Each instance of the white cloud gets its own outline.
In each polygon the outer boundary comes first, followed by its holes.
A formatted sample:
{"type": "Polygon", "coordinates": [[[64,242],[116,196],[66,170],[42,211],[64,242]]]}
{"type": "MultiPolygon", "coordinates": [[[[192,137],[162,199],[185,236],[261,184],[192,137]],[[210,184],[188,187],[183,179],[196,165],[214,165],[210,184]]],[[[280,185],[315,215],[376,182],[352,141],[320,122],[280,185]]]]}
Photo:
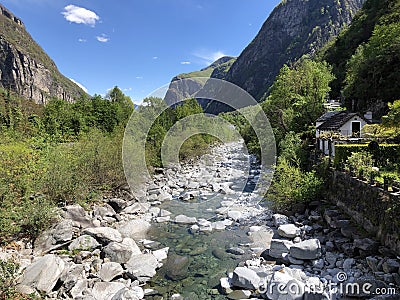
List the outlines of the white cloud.
{"type": "Polygon", "coordinates": [[[78,41],[81,42],[87,42],[87,40],[82,38],[79,38],[78,41]]]}
{"type": "Polygon", "coordinates": [[[87,88],[78,82],[71,78],[68,79],[77,85],[83,90],[87,93],[88,92],[87,88]]]}
{"type": "Polygon", "coordinates": [[[192,63],[188,61],[182,61],[181,64],[184,65],[189,65],[192,63]]]}
{"type": "Polygon", "coordinates": [[[153,59],[153,60],[157,60],[158,58],[158,56],[154,56],[153,59]]]}
{"type": "Polygon", "coordinates": [[[109,41],[109,37],[107,35],[103,34],[101,35],[96,37],[96,39],[100,42],[105,43],[109,41]]]}
{"type": "Polygon", "coordinates": [[[196,57],[201,59],[203,63],[209,65],[214,62],[220,58],[224,56],[226,56],[226,54],[221,51],[215,51],[202,50],[195,52],[193,55],[196,57]]]}
{"type": "Polygon", "coordinates": [[[124,88],[123,91],[126,92],[128,91],[132,91],[132,87],[128,87],[130,88],[124,88]]]}
{"type": "Polygon", "coordinates": [[[134,78],[139,79],[143,79],[143,77],[141,76],[137,76],[134,78]]]}
{"type": "Polygon", "coordinates": [[[94,27],[96,23],[96,22],[100,20],[100,17],[94,12],[84,8],[73,5],[69,5],[65,7],[64,8],[64,12],[62,12],[62,14],[66,20],[73,23],[89,25],[94,27]]]}

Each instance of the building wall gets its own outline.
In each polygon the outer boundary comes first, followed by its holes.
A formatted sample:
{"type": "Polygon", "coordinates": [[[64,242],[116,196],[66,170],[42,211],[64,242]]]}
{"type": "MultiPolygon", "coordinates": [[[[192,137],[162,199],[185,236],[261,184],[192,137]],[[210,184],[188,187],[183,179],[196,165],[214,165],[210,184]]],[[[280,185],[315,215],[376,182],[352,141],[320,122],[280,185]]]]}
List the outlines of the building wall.
{"type": "MultiPolygon", "coordinates": [[[[352,122],[356,122],[354,121],[360,122],[360,127],[361,131],[362,129],[367,123],[364,119],[359,117],[360,116],[355,116],[352,118],[347,122],[341,126],[339,130],[341,135],[344,136],[352,136],[352,122]]],[[[361,132],[361,138],[362,136],[362,130],[361,132]]]]}

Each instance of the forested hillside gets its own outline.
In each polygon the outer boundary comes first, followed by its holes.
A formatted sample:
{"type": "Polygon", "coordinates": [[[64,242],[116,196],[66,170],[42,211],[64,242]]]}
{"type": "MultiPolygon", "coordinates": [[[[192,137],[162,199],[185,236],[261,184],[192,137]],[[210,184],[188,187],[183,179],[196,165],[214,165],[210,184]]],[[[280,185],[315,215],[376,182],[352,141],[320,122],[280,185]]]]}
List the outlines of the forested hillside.
{"type": "Polygon", "coordinates": [[[392,102],[400,97],[400,85],[397,84],[400,80],[400,0],[367,0],[359,13],[348,28],[341,33],[337,38],[326,46],[317,57],[321,60],[325,60],[333,67],[332,71],[336,78],[331,84],[332,90],[329,97],[336,99],[342,98],[346,107],[354,111],[364,111],[371,110],[380,115],[384,114],[387,108],[386,102],[392,102]]]}

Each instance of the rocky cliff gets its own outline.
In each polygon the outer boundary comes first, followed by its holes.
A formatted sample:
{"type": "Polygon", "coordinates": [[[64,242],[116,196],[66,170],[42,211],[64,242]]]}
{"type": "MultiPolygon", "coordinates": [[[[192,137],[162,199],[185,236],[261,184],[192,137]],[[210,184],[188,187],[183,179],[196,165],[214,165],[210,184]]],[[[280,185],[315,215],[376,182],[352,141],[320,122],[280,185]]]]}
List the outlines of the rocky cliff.
{"type": "Polygon", "coordinates": [[[272,12],[255,38],[241,54],[226,75],[225,79],[243,88],[258,100],[262,98],[272,84],[281,67],[285,64],[295,61],[305,54],[312,54],[350,23],[354,15],[362,6],[365,0],[283,0],[272,12]]]}
{"type": "MultiPolygon", "coordinates": [[[[214,78],[223,79],[236,58],[228,56],[225,56],[220,58],[207,67],[200,70],[188,73],[184,73],[176,76],[172,79],[165,97],[165,101],[170,105],[172,105],[184,99],[192,97],[197,92],[202,89],[206,82],[209,77],[214,78]]],[[[206,103],[202,103],[202,101],[199,101],[202,106],[206,106],[206,103]]]]}
{"type": "Polygon", "coordinates": [[[37,103],[46,103],[49,99],[54,97],[68,101],[73,101],[86,93],[81,88],[60,73],[55,64],[37,43],[32,38],[25,28],[23,22],[2,5],[0,5],[0,87],[12,90],[22,97],[34,100],[37,103]]]}

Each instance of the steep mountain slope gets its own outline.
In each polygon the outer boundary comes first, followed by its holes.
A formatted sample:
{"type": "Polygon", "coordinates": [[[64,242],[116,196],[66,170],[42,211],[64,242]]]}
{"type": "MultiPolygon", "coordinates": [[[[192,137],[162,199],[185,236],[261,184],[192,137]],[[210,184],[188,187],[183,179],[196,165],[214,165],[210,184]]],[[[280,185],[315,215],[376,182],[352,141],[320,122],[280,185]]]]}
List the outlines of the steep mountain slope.
{"type": "Polygon", "coordinates": [[[225,77],[227,72],[235,60],[236,58],[228,56],[225,56],[220,58],[207,67],[200,70],[188,73],[184,73],[176,76],[172,79],[170,84],[166,95],[164,100],[170,105],[180,101],[181,100],[193,96],[197,92],[202,89],[208,78],[216,78],[221,79],[225,77]],[[187,79],[183,81],[182,79],[187,79]]]}
{"type": "Polygon", "coordinates": [[[293,62],[305,54],[313,54],[351,22],[354,15],[361,7],[365,0],[283,0],[274,10],[268,18],[255,38],[241,54],[229,70],[225,79],[243,88],[259,101],[272,84],[281,67],[286,63],[293,62]]]}
{"type": "Polygon", "coordinates": [[[22,21],[13,15],[10,11],[0,4],[0,87],[13,90],[19,95],[25,98],[31,99],[38,103],[46,103],[50,98],[54,97],[68,101],[73,101],[86,93],[81,88],[61,74],[58,70],[55,64],[37,43],[32,38],[26,30],[22,21]]]}
{"type": "Polygon", "coordinates": [[[340,33],[338,37],[323,48],[317,56],[318,60],[324,60],[331,64],[336,78],[331,84],[331,98],[341,98],[345,95],[344,106],[354,111],[372,111],[378,116],[385,114],[387,109],[386,102],[397,100],[400,96],[400,86],[395,83],[400,81],[400,49],[398,32],[400,31],[400,0],[366,0],[362,9],[347,29],[340,33]],[[346,82],[345,79],[350,67],[354,70],[351,75],[353,83],[346,82]]]}

